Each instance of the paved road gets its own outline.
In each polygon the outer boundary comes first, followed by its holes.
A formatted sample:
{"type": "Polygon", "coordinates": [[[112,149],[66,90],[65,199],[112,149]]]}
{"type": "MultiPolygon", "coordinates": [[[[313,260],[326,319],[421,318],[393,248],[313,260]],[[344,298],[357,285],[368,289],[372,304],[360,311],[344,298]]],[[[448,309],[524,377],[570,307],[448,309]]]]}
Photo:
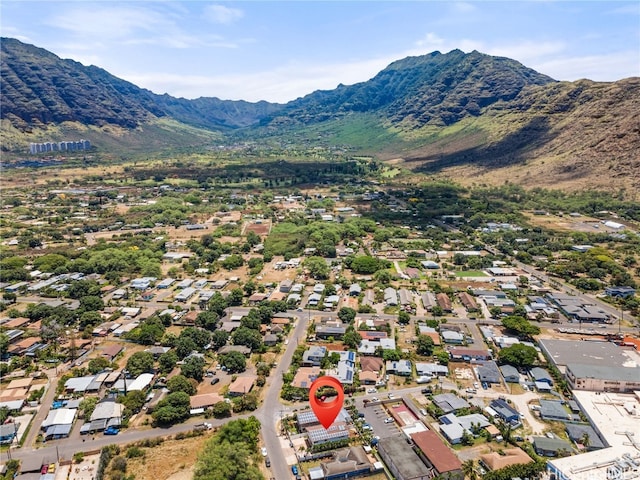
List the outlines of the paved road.
{"type": "Polygon", "coordinates": [[[290,338],[289,343],[276,368],[269,378],[267,389],[262,407],[256,411],[256,417],[260,420],[262,428],[262,435],[271,463],[271,476],[277,480],[291,478],[291,472],[287,464],[281,444],[281,438],[278,433],[277,424],[283,415],[287,414],[291,410],[281,403],[279,395],[283,384],[283,375],[288,369],[297,346],[304,341],[309,317],[306,311],[299,318],[290,338]]]}

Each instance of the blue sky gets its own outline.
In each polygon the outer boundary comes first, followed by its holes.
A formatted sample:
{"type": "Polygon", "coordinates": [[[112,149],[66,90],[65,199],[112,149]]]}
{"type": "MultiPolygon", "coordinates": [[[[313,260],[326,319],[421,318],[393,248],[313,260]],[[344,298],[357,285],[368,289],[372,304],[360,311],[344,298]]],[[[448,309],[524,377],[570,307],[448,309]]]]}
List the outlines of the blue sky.
{"type": "Polygon", "coordinates": [[[189,98],[209,96],[235,100],[285,102],[319,89],[333,89],[339,84],[351,84],[368,80],[395,60],[438,50],[444,53],[456,48],[513,58],[538,71],[560,80],[590,79],[600,81],[610,81],[640,75],[640,5],[639,1],[440,1],[245,1],[223,2],[195,1],[57,1],[1,0],[0,5],[0,27],[2,36],[16,38],[51,51],[61,57],[101,67],[113,74],[157,93],[189,98]]]}

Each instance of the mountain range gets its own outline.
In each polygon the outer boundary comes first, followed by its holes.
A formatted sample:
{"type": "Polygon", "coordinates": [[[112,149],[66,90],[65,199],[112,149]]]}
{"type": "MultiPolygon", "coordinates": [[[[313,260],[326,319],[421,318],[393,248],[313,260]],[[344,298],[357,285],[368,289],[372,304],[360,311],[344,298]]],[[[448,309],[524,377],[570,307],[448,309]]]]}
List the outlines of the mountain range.
{"type": "Polygon", "coordinates": [[[408,170],[454,178],[465,183],[513,183],[561,188],[637,188],[640,183],[640,78],[635,77],[613,82],[559,82],[511,59],[455,50],[445,54],[438,52],[397,60],[366,82],[313,93],[285,104],[223,100],[213,97],[190,100],[157,94],[116,77],[101,68],[81,64],[11,38],[1,38],[1,128],[3,157],[10,159],[25,154],[29,142],[59,140],[75,131],[106,149],[121,147],[132,153],[158,151],[177,145],[200,145],[232,138],[296,138],[348,147],[350,151],[374,156],[408,170]]]}

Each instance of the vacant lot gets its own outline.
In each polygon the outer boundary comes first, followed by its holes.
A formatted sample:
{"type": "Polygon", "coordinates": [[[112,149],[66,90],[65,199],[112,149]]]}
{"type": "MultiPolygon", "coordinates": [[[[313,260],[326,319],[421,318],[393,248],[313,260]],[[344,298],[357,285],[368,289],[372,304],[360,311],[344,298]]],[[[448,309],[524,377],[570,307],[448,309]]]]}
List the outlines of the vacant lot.
{"type": "Polygon", "coordinates": [[[205,443],[210,437],[210,433],[187,439],[166,441],[160,445],[152,448],[145,448],[145,457],[128,459],[127,474],[138,480],[156,480],[160,479],[175,480],[188,480],[192,478],[196,460],[205,443]]]}

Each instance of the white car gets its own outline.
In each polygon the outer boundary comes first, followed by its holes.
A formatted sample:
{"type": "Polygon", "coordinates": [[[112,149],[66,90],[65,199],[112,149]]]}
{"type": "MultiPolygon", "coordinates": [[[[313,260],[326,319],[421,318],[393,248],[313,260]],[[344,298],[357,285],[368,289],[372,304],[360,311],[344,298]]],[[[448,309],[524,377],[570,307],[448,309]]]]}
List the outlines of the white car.
{"type": "Polygon", "coordinates": [[[373,393],[377,393],[377,389],[374,387],[367,389],[367,393],[371,394],[373,393]]]}
{"type": "Polygon", "coordinates": [[[266,447],[262,447],[261,449],[261,453],[263,457],[266,457],[267,455],[267,449],[266,447]]]}
{"type": "Polygon", "coordinates": [[[385,424],[389,424],[394,422],[394,421],[393,417],[387,417],[384,421],[385,424]]]}

